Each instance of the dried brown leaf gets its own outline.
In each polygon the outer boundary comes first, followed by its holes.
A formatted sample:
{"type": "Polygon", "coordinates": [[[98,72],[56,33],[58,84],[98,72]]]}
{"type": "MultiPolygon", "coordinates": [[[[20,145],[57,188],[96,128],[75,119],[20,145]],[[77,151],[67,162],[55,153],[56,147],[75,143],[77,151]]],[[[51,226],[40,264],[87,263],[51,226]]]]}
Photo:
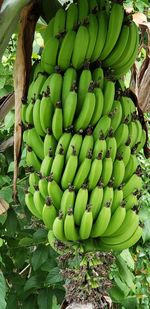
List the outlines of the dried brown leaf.
{"type": "Polygon", "coordinates": [[[9,204],[3,199],[0,199],[0,215],[4,214],[5,213],[6,213],[9,208],[9,204]]]}

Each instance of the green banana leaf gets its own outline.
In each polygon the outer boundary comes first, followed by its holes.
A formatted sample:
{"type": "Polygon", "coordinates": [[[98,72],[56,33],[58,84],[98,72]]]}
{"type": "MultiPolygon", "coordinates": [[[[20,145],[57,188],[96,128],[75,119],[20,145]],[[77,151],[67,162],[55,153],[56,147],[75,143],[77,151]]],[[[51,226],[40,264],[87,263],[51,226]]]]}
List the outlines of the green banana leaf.
{"type": "MultiPolygon", "coordinates": [[[[0,10],[0,61],[6,48],[8,44],[12,34],[16,31],[17,25],[22,8],[29,3],[33,1],[31,0],[3,0],[3,3],[0,10]]],[[[59,7],[61,6],[60,2],[64,3],[64,1],[57,2],[59,1],[56,0],[38,0],[40,5],[40,9],[41,15],[46,22],[48,22],[56,12],[59,7]],[[44,9],[45,7],[47,12],[45,14],[44,9]]]]}

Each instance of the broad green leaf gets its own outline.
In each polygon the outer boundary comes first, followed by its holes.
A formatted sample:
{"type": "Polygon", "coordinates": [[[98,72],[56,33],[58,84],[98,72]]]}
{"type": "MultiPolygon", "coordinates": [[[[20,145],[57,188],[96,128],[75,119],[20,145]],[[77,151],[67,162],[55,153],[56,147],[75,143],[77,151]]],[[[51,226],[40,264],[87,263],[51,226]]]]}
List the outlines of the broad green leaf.
{"type": "Polygon", "coordinates": [[[52,304],[53,294],[53,292],[54,294],[53,289],[43,289],[45,290],[41,290],[38,295],[37,301],[39,308],[40,309],[48,309],[52,308],[52,304]]]}
{"type": "Polygon", "coordinates": [[[26,237],[22,238],[19,242],[19,245],[23,247],[30,246],[33,244],[33,240],[32,237],[26,237]]]}
{"type": "Polygon", "coordinates": [[[109,291],[109,294],[113,301],[119,303],[117,302],[121,303],[124,298],[124,293],[118,288],[120,287],[114,286],[116,287],[112,287],[109,291]]]}
{"type": "Polygon", "coordinates": [[[40,276],[36,275],[31,277],[26,281],[24,288],[24,291],[26,291],[30,290],[34,288],[37,288],[42,285],[40,283],[40,276]]]}
{"type": "Polygon", "coordinates": [[[42,245],[40,246],[36,249],[36,252],[35,250],[31,259],[31,261],[34,271],[35,271],[39,268],[40,268],[41,265],[44,264],[48,257],[48,251],[46,247],[42,245]]]}
{"type": "Polygon", "coordinates": [[[7,212],[1,215],[0,216],[0,224],[2,224],[2,226],[5,222],[7,218],[7,212]]]}
{"type": "Polygon", "coordinates": [[[120,276],[115,275],[114,278],[115,282],[124,295],[125,296],[127,296],[128,295],[130,290],[129,289],[126,283],[123,282],[119,277],[120,276]]]}
{"type": "Polygon", "coordinates": [[[120,255],[127,264],[129,268],[130,267],[133,271],[134,270],[135,264],[131,254],[129,250],[130,249],[126,249],[122,251],[120,255]]]}
{"type": "Polygon", "coordinates": [[[144,244],[145,242],[150,240],[150,219],[149,219],[145,221],[144,220],[144,225],[142,237],[143,239],[144,244]]]}
{"type": "Polygon", "coordinates": [[[0,191],[0,198],[3,198],[5,200],[9,203],[13,202],[12,201],[12,188],[6,187],[7,188],[3,187],[0,191]]]}
{"type": "Polygon", "coordinates": [[[45,282],[45,286],[47,286],[62,282],[63,280],[62,275],[61,277],[60,271],[58,267],[54,267],[56,268],[51,269],[47,277],[45,282]]]}
{"type": "Polygon", "coordinates": [[[0,270],[0,309],[5,309],[6,307],[6,303],[5,299],[6,295],[6,291],[7,291],[5,279],[2,272],[0,270]]]}
{"type": "Polygon", "coordinates": [[[120,277],[134,293],[135,291],[135,285],[133,279],[134,281],[134,277],[132,273],[129,269],[126,263],[121,257],[122,256],[117,256],[116,261],[116,262],[119,272],[120,277]]]}

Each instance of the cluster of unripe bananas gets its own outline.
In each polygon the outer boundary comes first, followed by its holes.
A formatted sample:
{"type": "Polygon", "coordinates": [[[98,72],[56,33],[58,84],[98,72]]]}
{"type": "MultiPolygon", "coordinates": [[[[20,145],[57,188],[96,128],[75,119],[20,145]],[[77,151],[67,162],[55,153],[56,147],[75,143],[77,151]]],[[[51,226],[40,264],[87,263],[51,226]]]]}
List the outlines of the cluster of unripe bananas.
{"type": "MultiPolygon", "coordinates": [[[[121,250],[132,246],[141,237],[142,229],[139,222],[138,209],[138,201],[142,185],[141,170],[137,157],[138,152],[142,149],[146,141],[146,133],[141,124],[137,109],[134,103],[128,95],[123,80],[111,81],[101,67],[91,66],[91,62],[97,60],[104,60],[103,64],[110,66],[111,60],[116,64],[115,55],[118,60],[118,49],[122,48],[122,62],[128,44],[128,49],[135,49],[131,41],[130,27],[134,29],[136,45],[138,38],[136,26],[133,22],[128,26],[124,26],[124,11],[122,5],[117,3],[113,4],[109,12],[110,7],[104,6],[103,1],[88,1],[82,0],[70,5],[68,10],[60,9],[48,25],[45,35],[45,45],[40,62],[34,68],[26,102],[22,106],[22,121],[25,128],[23,138],[26,145],[26,164],[32,171],[29,177],[29,187],[25,197],[27,206],[33,215],[42,220],[49,231],[49,240],[51,244],[56,239],[63,243],[83,243],[86,250],[105,250],[121,250]],[[122,36],[126,28],[128,28],[128,38],[122,47],[122,36]],[[54,41],[59,46],[55,49],[54,41]],[[98,28],[93,28],[95,23],[98,28]],[[103,46],[101,41],[103,36],[103,46]]],[[[117,71],[122,68],[122,63],[119,59],[117,71]]]]}
{"type": "Polygon", "coordinates": [[[110,72],[117,78],[126,73],[134,63],[137,54],[139,39],[137,25],[132,21],[131,17],[125,14],[122,3],[114,3],[110,5],[110,1],[106,0],[80,0],[76,3],[72,3],[66,11],[64,8],[59,9],[55,17],[51,19],[45,32],[44,40],[45,44],[41,60],[41,66],[43,70],[49,74],[54,73],[56,65],[61,70],[66,70],[71,65],[77,70],[81,69],[86,60],[92,63],[96,61],[100,61],[104,67],[109,67],[110,72]]]}

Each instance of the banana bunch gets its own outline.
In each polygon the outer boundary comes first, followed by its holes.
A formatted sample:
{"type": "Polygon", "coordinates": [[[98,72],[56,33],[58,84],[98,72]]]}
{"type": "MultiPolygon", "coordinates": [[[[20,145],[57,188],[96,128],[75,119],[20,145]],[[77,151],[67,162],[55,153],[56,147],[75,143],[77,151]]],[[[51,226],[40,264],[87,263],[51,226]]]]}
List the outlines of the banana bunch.
{"type": "Polygon", "coordinates": [[[102,66],[109,68],[112,74],[117,78],[127,73],[133,64],[137,55],[139,39],[137,26],[125,12],[122,3],[110,3],[110,1],[86,0],[78,0],[77,3],[71,3],[67,9],[64,7],[59,9],[54,17],[50,21],[46,29],[44,36],[44,47],[41,59],[41,69],[49,74],[54,73],[56,69],[64,72],[70,65],[77,70],[82,69],[85,63],[89,62],[91,64],[97,61],[102,63],[102,66]]]}
{"type": "Polygon", "coordinates": [[[48,237],[52,246],[55,239],[65,244],[83,244],[85,251],[94,250],[122,250],[131,246],[137,242],[142,233],[138,213],[138,201],[140,197],[142,185],[141,170],[138,159],[138,154],[145,145],[147,137],[141,123],[137,108],[132,100],[127,94],[124,83],[119,77],[128,71],[135,59],[137,51],[138,39],[137,28],[132,21],[128,21],[125,15],[122,4],[116,3],[110,4],[110,1],[86,0],[80,0],[76,3],[71,3],[67,10],[61,8],[50,22],[46,30],[44,39],[45,45],[40,62],[33,66],[31,78],[26,101],[22,105],[23,140],[26,145],[26,164],[30,170],[29,185],[25,198],[26,205],[32,214],[42,221],[49,232],[48,237]],[[109,78],[108,67],[111,71],[116,78],[109,78]]]}

